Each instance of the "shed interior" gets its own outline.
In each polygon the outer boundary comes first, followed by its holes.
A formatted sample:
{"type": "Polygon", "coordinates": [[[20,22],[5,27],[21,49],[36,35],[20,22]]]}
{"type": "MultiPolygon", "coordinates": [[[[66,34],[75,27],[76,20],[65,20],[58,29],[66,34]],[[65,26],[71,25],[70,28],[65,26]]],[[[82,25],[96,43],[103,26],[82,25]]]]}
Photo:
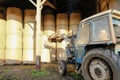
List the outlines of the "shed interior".
{"type": "MultiPolygon", "coordinates": [[[[67,35],[72,33],[72,30],[76,34],[77,32],[80,20],[99,12],[106,10],[110,8],[120,9],[120,4],[119,6],[120,0],[47,0],[44,4],[42,11],[40,28],[42,28],[39,30],[39,24],[38,24],[40,20],[38,18],[37,22],[35,19],[36,13],[35,9],[37,8],[30,2],[30,0],[0,0],[0,17],[5,19],[5,15],[6,16],[6,20],[4,20],[0,19],[0,23],[1,31],[2,38],[0,35],[0,41],[2,45],[1,47],[0,45],[0,58],[2,61],[0,63],[4,63],[5,62],[8,64],[18,64],[20,63],[31,64],[35,63],[36,55],[38,52],[40,56],[41,54],[41,61],[46,62],[54,61],[58,59],[60,58],[58,57],[64,57],[66,46],[65,41],[64,41],[60,43],[54,43],[50,42],[51,46],[51,50],[45,47],[44,44],[48,42],[48,37],[52,34],[56,32],[60,32],[65,34],[67,35]],[[39,37],[40,40],[36,39],[39,37]],[[38,26],[36,28],[36,23],[38,26]],[[40,31],[41,32],[36,32],[38,31],[36,30],[40,31]],[[39,47],[38,51],[36,48],[38,48],[39,47]],[[13,54],[14,56],[14,57],[12,56],[13,54]],[[55,54],[50,54],[53,53],[55,54]],[[3,43],[4,41],[4,45],[3,43]]],[[[36,3],[37,0],[31,0],[35,2],[36,3]]]]}

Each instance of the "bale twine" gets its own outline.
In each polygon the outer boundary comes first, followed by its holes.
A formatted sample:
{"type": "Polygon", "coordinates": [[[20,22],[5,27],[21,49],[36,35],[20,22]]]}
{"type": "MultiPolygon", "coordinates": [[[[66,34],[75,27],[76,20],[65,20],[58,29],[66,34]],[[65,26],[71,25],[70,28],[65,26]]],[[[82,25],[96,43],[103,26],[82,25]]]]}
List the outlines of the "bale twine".
{"type": "Polygon", "coordinates": [[[7,16],[6,31],[6,63],[9,64],[20,64],[22,59],[22,13],[21,9],[14,7],[10,7],[8,8],[7,9],[7,16]]]}
{"type": "Polygon", "coordinates": [[[73,34],[77,34],[79,23],[81,19],[81,14],[79,13],[72,13],[70,14],[69,25],[69,32],[71,35],[73,30],[73,34]]]}
{"type": "MultiPolygon", "coordinates": [[[[57,14],[56,24],[57,26],[57,31],[58,31],[63,34],[66,34],[67,36],[68,30],[68,14],[64,13],[61,13],[57,14]]],[[[60,42],[62,43],[57,43],[57,59],[59,59],[59,57],[64,56],[66,56],[63,54],[66,54],[65,49],[66,45],[65,42],[60,42]]]]}
{"type": "Polygon", "coordinates": [[[5,60],[5,29],[6,25],[5,14],[5,8],[0,7],[0,64],[3,64],[5,60]]]}

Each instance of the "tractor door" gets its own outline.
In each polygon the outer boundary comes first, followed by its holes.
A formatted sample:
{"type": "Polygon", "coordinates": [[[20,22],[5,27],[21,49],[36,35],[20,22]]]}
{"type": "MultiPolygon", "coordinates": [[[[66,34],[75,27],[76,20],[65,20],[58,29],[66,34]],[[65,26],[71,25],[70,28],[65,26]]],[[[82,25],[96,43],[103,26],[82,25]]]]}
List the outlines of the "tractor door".
{"type": "Polygon", "coordinates": [[[85,21],[87,22],[84,22],[80,24],[78,32],[76,42],[75,40],[76,49],[76,53],[75,58],[77,63],[82,63],[83,58],[85,53],[85,48],[86,44],[88,44],[90,40],[90,24],[91,26],[90,21],[85,21]]]}

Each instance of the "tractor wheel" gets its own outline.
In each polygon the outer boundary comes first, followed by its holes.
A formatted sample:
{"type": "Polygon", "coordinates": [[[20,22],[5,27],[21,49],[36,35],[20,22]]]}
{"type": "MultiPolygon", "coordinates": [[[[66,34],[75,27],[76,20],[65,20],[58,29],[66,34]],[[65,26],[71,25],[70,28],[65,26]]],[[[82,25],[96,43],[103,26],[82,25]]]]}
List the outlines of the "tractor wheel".
{"type": "Polygon", "coordinates": [[[108,50],[99,49],[96,49],[89,51],[85,56],[83,60],[82,69],[82,75],[83,75],[85,80],[119,80],[120,78],[119,74],[120,72],[118,65],[118,62],[117,57],[112,51],[108,50]]]}
{"type": "Polygon", "coordinates": [[[66,75],[67,71],[67,66],[66,62],[61,60],[61,61],[58,62],[58,68],[59,74],[63,76],[66,75]]]}

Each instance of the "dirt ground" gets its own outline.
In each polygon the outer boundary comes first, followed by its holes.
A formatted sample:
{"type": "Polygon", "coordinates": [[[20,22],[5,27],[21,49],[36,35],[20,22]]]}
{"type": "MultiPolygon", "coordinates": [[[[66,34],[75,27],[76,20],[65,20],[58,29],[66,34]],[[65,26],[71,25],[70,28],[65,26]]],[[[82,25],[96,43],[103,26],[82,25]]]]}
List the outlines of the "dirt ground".
{"type": "Polygon", "coordinates": [[[0,66],[0,80],[83,80],[81,76],[80,75],[80,74],[75,73],[75,71],[74,66],[70,65],[68,67],[68,72],[66,76],[60,76],[58,73],[57,69],[57,65],[55,64],[42,64],[42,67],[40,71],[36,71],[35,69],[35,65],[8,65],[0,66]]]}

